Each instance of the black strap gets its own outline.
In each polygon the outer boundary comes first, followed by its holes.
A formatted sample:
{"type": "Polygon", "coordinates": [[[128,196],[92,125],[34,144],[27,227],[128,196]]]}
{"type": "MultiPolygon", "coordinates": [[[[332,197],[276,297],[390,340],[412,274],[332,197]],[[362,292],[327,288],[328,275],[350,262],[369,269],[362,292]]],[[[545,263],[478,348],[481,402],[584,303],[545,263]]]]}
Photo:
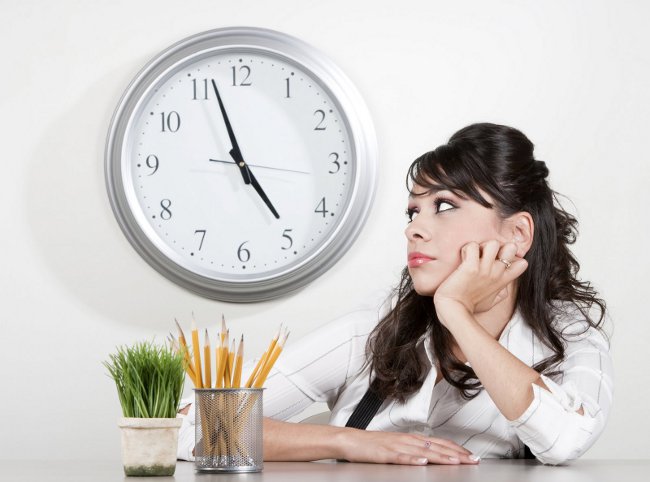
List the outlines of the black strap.
{"type": "Polygon", "coordinates": [[[346,427],[356,428],[365,430],[368,425],[379,409],[383,402],[383,399],[370,387],[366,392],[346,423],[346,427]]]}

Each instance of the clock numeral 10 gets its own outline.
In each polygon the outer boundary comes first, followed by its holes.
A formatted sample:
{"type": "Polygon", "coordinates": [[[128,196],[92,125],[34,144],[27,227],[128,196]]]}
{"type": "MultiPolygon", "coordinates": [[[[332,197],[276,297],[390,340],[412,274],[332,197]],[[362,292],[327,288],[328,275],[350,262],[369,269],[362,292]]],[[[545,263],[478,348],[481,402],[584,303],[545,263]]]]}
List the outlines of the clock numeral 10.
{"type": "Polygon", "coordinates": [[[174,133],[178,131],[180,127],[181,123],[181,119],[179,115],[176,111],[172,111],[168,113],[161,112],[161,132],[170,132],[174,133]]]}

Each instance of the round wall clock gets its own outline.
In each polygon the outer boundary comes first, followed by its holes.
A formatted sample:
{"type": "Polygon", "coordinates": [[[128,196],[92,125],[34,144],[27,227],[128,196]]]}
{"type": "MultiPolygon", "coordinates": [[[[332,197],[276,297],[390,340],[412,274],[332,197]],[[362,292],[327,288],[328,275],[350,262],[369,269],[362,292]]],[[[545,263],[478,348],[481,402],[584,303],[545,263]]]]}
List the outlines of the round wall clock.
{"type": "Polygon", "coordinates": [[[149,264],[172,281],[204,296],[225,301],[244,302],[271,299],[299,288],[328,270],[349,248],[367,219],[376,186],[377,155],[376,140],[371,118],[357,90],[339,68],[311,46],[286,34],[259,28],[224,28],[197,34],[170,47],[148,63],[127,88],[112,119],[107,142],[105,172],[110,201],[118,223],[135,249],[149,264]]]}

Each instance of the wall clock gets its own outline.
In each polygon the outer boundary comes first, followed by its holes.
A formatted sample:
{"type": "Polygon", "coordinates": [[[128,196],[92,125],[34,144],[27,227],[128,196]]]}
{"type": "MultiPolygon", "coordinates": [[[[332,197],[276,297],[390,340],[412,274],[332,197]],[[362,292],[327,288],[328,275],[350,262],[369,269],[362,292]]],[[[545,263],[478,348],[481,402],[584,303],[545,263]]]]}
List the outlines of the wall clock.
{"type": "Polygon", "coordinates": [[[376,184],[377,158],[376,140],[370,115],[355,87],[339,68],[314,48],[294,37],[266,29],[243,27],[211,30],[180,41],[155,57],[134,79],[119,102],[109,129],[105,158],[105,174],[110,201],[118,223],[134,248],[149,264],[172,281],[203,296],[226,301],[245,302],[271,299],[299,288],[325,272],[348,250],[367,219],[376,184]]]}

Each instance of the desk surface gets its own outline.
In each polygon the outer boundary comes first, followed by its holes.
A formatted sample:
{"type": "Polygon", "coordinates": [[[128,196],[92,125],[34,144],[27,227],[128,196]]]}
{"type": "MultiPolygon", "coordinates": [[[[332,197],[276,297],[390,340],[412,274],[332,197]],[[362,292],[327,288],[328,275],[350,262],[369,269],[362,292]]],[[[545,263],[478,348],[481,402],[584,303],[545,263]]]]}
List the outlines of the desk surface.
{"type": "Polygon", "coordinates": [[[0,472],[2,480],[17,482],[110,482],[125,480],[132,482],[156,481],[205,482],[253,481],[258,482],[324,482],[339,481],[352,482],[359,481],[386,482],[405,481],[484,482],[488,481],[511,482],[549,482],[609,482],[618,480],[628,482],[647,481],[650,470],[650,460],[578,460],[569,465],[556,467],[546,466],[527,460],[484,460],[477,466],[440,466],[430,465],[425,467],[324,462],[266,462],[263,472],[255,474],[206,474],[196,473],[192,462],[178,462],[175,477],[125,477],[119,462],[63,461],[50,462],[16,461],[0,461],[0,472]]]}

